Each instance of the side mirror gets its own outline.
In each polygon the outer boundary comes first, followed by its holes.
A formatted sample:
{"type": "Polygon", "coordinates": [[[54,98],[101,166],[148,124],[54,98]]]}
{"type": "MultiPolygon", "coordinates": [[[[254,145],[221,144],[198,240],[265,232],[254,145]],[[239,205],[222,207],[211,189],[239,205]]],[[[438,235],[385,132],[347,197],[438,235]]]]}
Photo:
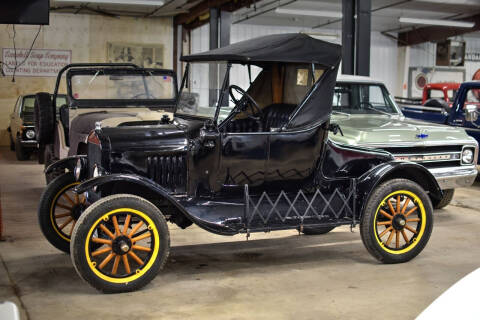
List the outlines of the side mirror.
{"type": "Polygon", "coordinates": [[[465,110],[465,117],[466,121],[470,122],[474,122],[477,121],[478,117],[477,105],[466,105],[465,110]]]}

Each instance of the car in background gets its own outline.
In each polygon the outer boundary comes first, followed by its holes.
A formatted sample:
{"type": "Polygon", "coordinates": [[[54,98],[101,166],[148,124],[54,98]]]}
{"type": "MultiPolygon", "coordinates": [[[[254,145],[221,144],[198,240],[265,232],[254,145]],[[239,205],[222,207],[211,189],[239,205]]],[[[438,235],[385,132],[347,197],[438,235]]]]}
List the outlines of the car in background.
{"type": "Polygon", "coordinates": [[[79,63],[67,65],[59,71],[53,95],[41,92],[36,94],[35,125],[39,147],[39,162],[45,164],[45,174],[47,185],[55,178],[63,175],[67,167],[72,166],[68,157],[81,154],[86,154],[86,139],[90,131],[94,129],[96,124],[101,122],[103,127],[131,126],[141,122],[153,125],[159,123],[170,116],[176,103],[177,97],[176,76],[174,70],[154,69],[145,69],[129,63],[79,63]],[[66,101],[56,112],[52,112],[52,105],[58,105],[58,92],[60,83],[64,78],[66,82],[67,94],[66,101]],[[50,165],[61,159],[66,159],[61,166],[49,169],[50,165]]]}
{"type": "Polygon", "coordinates": [[[448,112],[442,112],[440,113],[436,110],[431,109],[417,110],[408,105],[400,105],[403,113],[406,117],[432,122],[444,124],[453,127],[462,128],[472,137],[478,142],[480,142],[480,121],[478,116],[480,105],[480,81],[468,81],[461,84],[456,95],[451,108],[449,108],[448,112]]]}
{"type": "MultiPolygon", "coordinates": [[[[18,97],[13,110],[10,116],[10,123],[7,129],[10,137],[10,149],[16,152],[16,158],[21,161],[28,160],[32,152],[36,151],[38,149],[37,145],[36,134],[34,126],[34,112],[35,94],[26,94],[18,97]]],[[[66,103],[66,99],[65,95],[59,95],[57,99],[57,109],[62,105],[66,103]]]]}
{"type": "Polygon", "coordinates": [[[332,121],[340,127],[342,133],[329,136],[334,142],[342,144],[382,149],[391,153],[396,160],[416,162],[424,166],[433,174],[444,193],[442,200],[432,199],[432,204],[438,209],[446,206],[452,200],[455,188],[470,186],[474,182],[477,175],[476,163],[478,155],[478,142],[467,134],[464,129],[434,124],[406,118],[396,104],[384,84],[380,81],[368,77],[340,75],[337,79],[333,100],[333,106],[332,121]]]}

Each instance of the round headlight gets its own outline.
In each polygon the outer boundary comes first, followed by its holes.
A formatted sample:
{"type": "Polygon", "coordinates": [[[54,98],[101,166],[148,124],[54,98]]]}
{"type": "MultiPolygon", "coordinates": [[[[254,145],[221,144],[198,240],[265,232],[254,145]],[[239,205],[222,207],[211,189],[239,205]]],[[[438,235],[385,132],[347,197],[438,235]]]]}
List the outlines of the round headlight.
{"type": "Polygon", "coordinates": [[[461,159],[463,164],[471,164],[473,162],[474,154],[472,150],[473,149],[464,149],[462,153],[462,155],[461,159]]]}
{"type": "Polygon", "coordinates": [[[76,165],[74,169],[74,175],[76,180],[79,181],[81,177],[83,163],[81,159],[78,159],[76,165]]]}
{"type": "Polygon", "coordinates": [[[93,173],[93,177],[95,178],[99,176],[101,176],[101,171],[97,165],[95,165],[94,168],[93,173]]]}
{"type": "Polygon", "coordinates": [[[25,133],[26,137],[29,139],[33,139],[35,136],[35,131],[33,130],[27,130],[25,133]]]}

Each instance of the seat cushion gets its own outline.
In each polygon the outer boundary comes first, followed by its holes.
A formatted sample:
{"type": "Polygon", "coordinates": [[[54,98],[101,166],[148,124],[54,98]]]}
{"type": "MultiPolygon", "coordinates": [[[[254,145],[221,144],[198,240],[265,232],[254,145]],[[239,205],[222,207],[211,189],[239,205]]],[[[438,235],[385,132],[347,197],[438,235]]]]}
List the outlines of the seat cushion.
{"type": "Polygon", "coordinates": [[[239,132],[237,133],[244,132],[262,132],[262,124],[258,121],[257,121],[253,119],[247,118],[245,119],[238,119],[229,121],[229,122],[226,127],[228,133],[229,132],[239,132]]]}

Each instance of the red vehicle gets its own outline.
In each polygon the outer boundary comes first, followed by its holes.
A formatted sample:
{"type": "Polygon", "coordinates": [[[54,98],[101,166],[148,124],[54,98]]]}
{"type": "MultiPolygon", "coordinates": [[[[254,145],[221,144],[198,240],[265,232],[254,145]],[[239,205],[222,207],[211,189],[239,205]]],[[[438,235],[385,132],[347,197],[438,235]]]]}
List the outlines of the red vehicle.
{"type": "Polygon", "coordinates": [[[430,83],[425,86],[423,90],[422,105],[428,105],[429,100],[436,99],[434,100],[440,99],[444,100],[450,108],[452,104],[459,87],[460,87],[460,83],[450,82],[446,82],[444,83],[430,83]]]}

